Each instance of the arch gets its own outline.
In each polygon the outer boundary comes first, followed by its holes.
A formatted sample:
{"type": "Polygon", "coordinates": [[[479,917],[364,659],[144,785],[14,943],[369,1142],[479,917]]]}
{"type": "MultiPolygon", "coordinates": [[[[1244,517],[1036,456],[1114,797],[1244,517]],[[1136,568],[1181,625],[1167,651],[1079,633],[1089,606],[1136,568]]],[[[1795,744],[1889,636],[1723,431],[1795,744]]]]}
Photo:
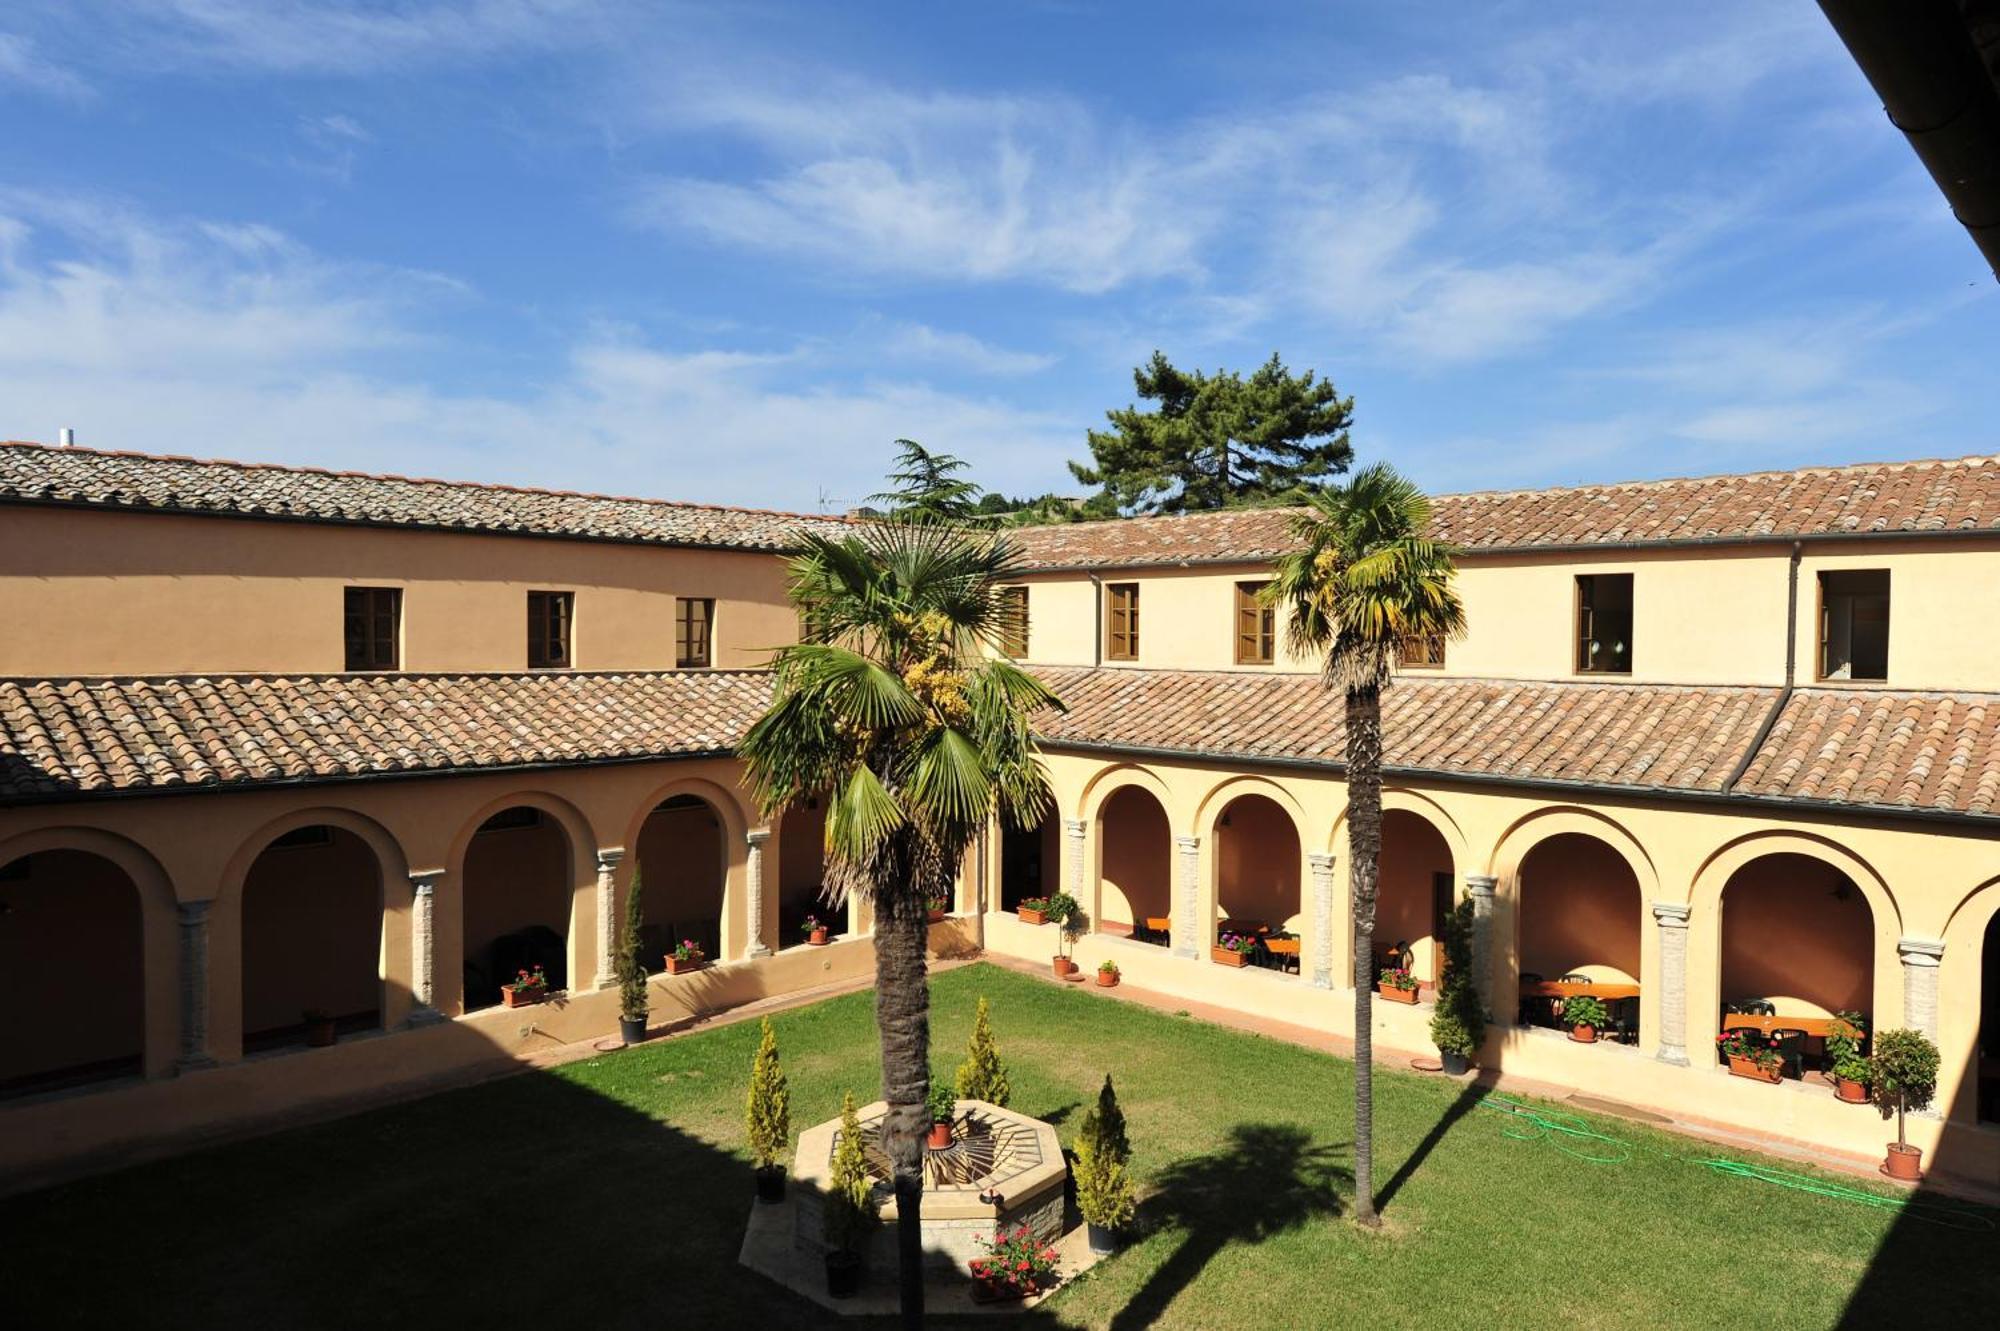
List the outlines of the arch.
{"type": "Polygon", "coordinates": [[[1110,788],[1096,804],[1090,824],[1095,854],[1094,903],[1089,906],[1096,927],[1153,941],[1164,941],[1164,931],[1147,921],[1169,919],[1172,908],[1173,837],[1170,813],[1151,782],[1127,779],[1110,788]]]}
{"type": "MultiPolygon", "coordinates": [[[[1401,961],[1417,975],[1421,985],[1434,987],[1439,977],[1444,919],[1455,902],[1458,858],[1449,833],[1428,815],[1427,801],[1387,800],[1386,791],[1382,820],[1374,943],[1385,955],[1392,946],[1401,948],[1401,961]]],[[[1345,914],[1351,928],[1351,910],[1345,914]]]]}
{"type": "Polygon", "coordinates": [[[533,808],[553,819],[560,825],[581,863],[586,858],[594,865],[596,852],[602,845],[587,815],[570,801],[548,791],[528,787],[489,799],[463,821],[448,847],[446,867],[454,877],[461,873],[465,854],[473,837],[488,819],[508,809],[518,807],[533,808]]]}
{"type": "Polygon", "coordinates": [[[1639,840],[1618,821],[1599,811],[1578,806],[1562,805],[1534,810],[1514,822],[1503,833],[1489,859],[1487,872],[1499,882],[1502,893],[1517,876],[1519,865],[1538,842],[1565,832],[1583,832],[1611,845],[1624,858],[1638,882],[1643,900],[1652,901],[1661,895],[1657,868],[1639,840]]]}
{"type": "Polygon", "coordinates": [[[1302,847],[1312,841],[1305,832],[1310,820],[1295,796],[1286,787],[1265,777],[1254,775],[1233,775],[1211,786],[1198,801],[1192,827],[1194,835],[1213,836],[1216,822],[1225,808],[1244,794],[1261,794],[1280,806],[1288,816],[1302,847]]]}
{"type": "Polygon", "coordinates": [[[665,953],[681,940],[693,941],[718,960],[736,956],[742,926],[730,917],[739,908],[735,867],[741,862],[747,829],[736,801],[714,783],[696,779],[671,783],[660,799],[645,812],[628,841],[628,860],[642,876],[645,922],[642,932],[642,953],[649,967],[663,966],[665,953]]]}
{"type": "Polygon", "coordinates": [[[1938,1102],[1952,1121],[2000,1126],[2000,876],[1968,892],[1953,908],[1942,936],[1945,948],[1940,967],[1938,1046],[1942,1055],[1938,1102]]]}
{"type": "MultiPolygon", "coordinates": [[[[534,791],[487,802],[453,840],[450,880],[456,887],[440,911],[456,906],[458,1007],[468,1013],[501,1003],[501,986],[520,971],[540,968],[552,990],[568,989],[583,982],[589,951],[581,935],[581,909],[594,885],[595,848],[590,825],[566,802],[534,791]]],[[[454,977],[440,966],[439,986],[452,985],[454,977]]],[[[448,991],[441,996],[449,1011],[452,1001],[448,991]]]]}
{"type": "Polygon", "coordinates": [[[240,958],[239,1029],[245,1051],[332,1041],[334,1029],[353,1031],[384,1027],[387,1013],[383,936],[389,878],[381,857],[368,841],[349,828],[309,821],[274,836],[245,865],[236,901],[240,958]]]}
{"type": "Polygon", "coordinates": [[[1688,903],[1696,914],[1714,911],[1731,876],[1750,861],[1773,853],[1792,853],[1820,859],[1839,870],[1861,890],[1878,922],[1878,934],[1886,929],[1890,955],[1902,926],[1900,909],[1884,878],[1869,863],[1830,838],[1802,830],[1772,829],[1749,833],[1726,842],[1707,857],[1696,872],[1688,903]]]}
{"type": "Polygon", "coordinates": [[[246,877],[252,863],[273,840],[307,826],[324,825],[351,833],[367,844],[380,866],[386,888],[400,881],[407,886],[408,864],[399,841],[386,827],[367,816],[351,810],[330,806],[316,806],[296,810],[271,818],[245,837],[225,864],[215,900],[225,918],[238,915],[246,877]]]}
{"type": "MultiPolygon", "coordinates": [[[[1580,975],[1596,982],[1638,984],[1647,970],[1646,898],[1631,864],[1613,844],[1588,831],[1565,831],[1541,838],[1525,852],[1514,872],[1515,949],[1519,977],[1550,980],[1580,975]]],[[[1628,996],[1603,998],[1610,1015],[1609,1032],[1619,1038],[1641,1043],[1654,1018],[1641,1001],[1628,996]]],[[[1521,998],[1517,1019],[1532,1025],[1562,1026],[1558,1001],[1521,998]]]]}
{"type": "MultiPolygon", "coordinates": [[[[1462,828],[1446,809],[1427,793],[1401,786],[1385,786],[1380,794],[1384,816],[1393,810],[1410,813],[1431,824],[1447,844],[1454,866],[1462,866],[1461,872],[1469,868],[1473,863],[1462,828]]],[[[1324,846],[1327,852],[1343,859],[1346,848],[1344,836],[1351,806],[1344,803],[1332,824],[1324,846]]]]}
{"type": "Polygon", "coordinates": [[[1104,804],[1122,789],[1135,786],[1144,789],[1154,797],[1163,810],[1171,810],[1173,803],[1171,792],[1165,781],[1151,769],[1141,765],[1120,763],[1100,768],[1086,783],[1076,803],[1076,817],[1087,824],[1094,825],[1104,804]]]}
{"type": "Polygon", "coordinates": [[[1282,803],[1265,790],[1245,785],[1226,801],[1215,807],[1209,828],[1215,851],[1210,857],[1216,915],[1221,919],[1252,921],[1296,935],[1303,925],[1304,843],[1295,806],[1282,803]]]}
{"type": "Polygon", "coordinates": [[[827,812],[824,799],[816,796],[805,803],[785,810],[777,817],[772,836],[778,847],[776,884],[777,948],[805,946],[808,938],[803,924],[810,918],[827,927],[831,938],[847,933],[847,911],[824,900],[825,874],[825,826],[827,812]]]}

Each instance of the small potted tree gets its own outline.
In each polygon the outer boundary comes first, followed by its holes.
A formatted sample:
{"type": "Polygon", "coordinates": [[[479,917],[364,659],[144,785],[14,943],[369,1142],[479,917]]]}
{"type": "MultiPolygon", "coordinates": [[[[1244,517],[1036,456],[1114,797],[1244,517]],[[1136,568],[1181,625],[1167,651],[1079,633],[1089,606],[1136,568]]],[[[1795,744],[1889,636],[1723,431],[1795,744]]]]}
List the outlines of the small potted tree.
{"type": "Polygon", "coordinates": [[[1034,897],[1021,899],[1016,908],[1018,917],[1022,923],[1033,925],[1041,925],[1047,923],[1050,917],[1048,913],[1049,899],[1045,897],[1034,897]]]}
{"type": "Polygon", "coordinates": [[[626,1045],[644,1042],[647,1033],[649,1009],[648,977],[641,960],[641,933],[644,923],[644,907],[641,876],[635,871],[627,898],[616,957],[615,974],[620,996],[620,1035],[626,1045]]]}
{"type": "Polygon", "coordinates": [[[1225,931],[1211,951],[1211,961],[1217,964],[1233,968],[1243,968],[1257,950],[1257,939],[1253,936],[1225,931]]]}
{"type": "Polygon", "coordinates": [[[1472,905],[1468,899],[1460,901],[1446,918],[1443,939],[1444,961],[1438,983],[1436,1008],[1431,1023],[1431,1036],[1439,1051],[1444,1073],[1454,1076],[1464,1075],[1484,1039],[1485,1017],[1474,980],[1471,951],[1472,905]]]}
{"type": "Polygon", "coordinates": [[[784,1161],[790,1145],[789,1084],[780,1064],[778,1047],[769,1017],[762,1019],[761,1039],[754,1061],[746,1108],[746,1138],[755,1168],[756,1195],[760,1202],[773,1203],[783,1200],[786,1172],[784,1161]]]}
{"type": "Polygon", "coordinates": [[[1010,1094],[1010,1078],[998,1054],[990,1019],[990,1010],[986,998],[980,997],[977,1004],[974,1025],[968,1044],[968,1056],[956,1071],[955,1086],[958,1098],[977,1100],[1003,1107],[1007,1105],[1010,1094]]]}
{"type": "Polygon", "coordinates": [[[1115,987],[1119,984],[1122,973],[1116,962],[1108,959],[1101,962],[1097,968],[1096,984],[1101,987],[1115,987]]]}
{"type": "Polygon", "coordinates": [[[302,1020],[305,1028],[306,1042],[309,1047],[327,1047],[336,1043],[337,1035],[335,1018],[331,1013],[320,1009],[307,1009],[302,1014],[302,1020]]]}
{"type": "Polygon", "coordinates": [[[1130,1145],[1121,1108],[1117,1102],[1111,1078],[1107,1075],[1096,1107],[1085,1115],[1076,1145],[1073,1175],[1076,1185],[1078,1205],[1086,1221],[1088,1242],[1092,1251],[1101,1254],[1115,1251],[1121,1231],[1130,1223],[1136,1208],[1129,1172],[1130,1145]]]}
{"type": "Polygon", "coordinates": [[[814,915],[809,914],[801,923],[800,927],[809,946],[826,946],[829,941],[829,928],[814,915]]]}
{"type": "Polygon", "coordinates": [[[822,1211],[822,1233],[828,1249],[824,1257],[829,1296],[836,1298],[852,1297],[860,1287],[865,1265],[864,1246],[880,1219],[874,1200],[874,1189],[861,1143],[861,1132],[852,1091],[844,1097],[841,1129],[831,1164],[830,1176],[822,1211]]]}
{"type": "Polygon", "coordinates": [[[1394,967],[1381,970],[1378,977],[1377,992],[1384,1000],[1413,1006],[1418,1000],[1419,983],[1414,974],[1405,967],[1394,967]]]}
{"type": "Polygon", "coordinates": [[[948,1150],[954,1144],[953,1125],[956,1114],[956,1098],[952,1085],[933,1074],[927,1096],[927,1104],[932,1125],[925,1143],[929,1150],[948,1150]]]}
{"type": "Polygon", "coordinates": [[[1859,1012],[1845,1011],[1837,1015],[1826,1036],[1825,1045],[1837,1098],[1847,1103],[1864,1104],[1870,1100],[1868,1085],[1870,1078],[1869,1061],[1861,1052],[1866,1035],[1866,1020],[1859,1012]]]}
{"type": "Polygon", "coordinates": [[[1718,1035],[1718,1048],[1726,1060],[1731,1075],[1776,1084],[1782,1081],[1783,1057],[1769,1038],[1738,1027],[1718,1035]]]}
{"type": "Polygon", "coordinates": [[[1604,1002],[1591,995],[1582,994],[1569,996],[1563,1003],[1562,1014],[1564,1022],[1570,1029],[1570,1037],[1573,1041],[1585,1043],[1596,1042],[1599,1030],[1607,1023],[1609,1014],[1604,1002]]]}
{"type": "Polygon", "coordinates": [[[1940,1064],[1939,1050],[1922,1032],[1902,1029],[1878,1033],[1870,1065],[1872,1094],[1878,1107],[1896,1112],[1898,1139],[1888,1145],[1882,1172],[1899,1181],[1915,1182],[1921,1179],[1922,1148],[1908,1145],[1905,1130],[1905,1112],[1926,1110],[1935,1096],[1940,1064]]]}
{"type": "Polygon", "coordinates": [[[515,979],[504,983],[501,987],[504,1005],[511,1008],[541,1003],[547,998],[549,992],[547,979],[543,967],[538,964],[530,968],[518,970],[515,979]]]}
{"type": "Polygon", "coordinates": [[[1048,899],[1046,917],[1058,926],[1058,951],[1052,959],[1054,973],[1061,978],[1066,978],[1078,969],[1069,954],[1080,932],[1082,917],[1080,903],[1067,893],[1058,893],[1048,899]]]}
{"type": "Polygon", "coordinates": [[[707,959],[699,943],[690,939],[684,939],[666,954],[665,960],[667,972],[674,975],[690,973],[704,968],[707,963],[707,959]]]}

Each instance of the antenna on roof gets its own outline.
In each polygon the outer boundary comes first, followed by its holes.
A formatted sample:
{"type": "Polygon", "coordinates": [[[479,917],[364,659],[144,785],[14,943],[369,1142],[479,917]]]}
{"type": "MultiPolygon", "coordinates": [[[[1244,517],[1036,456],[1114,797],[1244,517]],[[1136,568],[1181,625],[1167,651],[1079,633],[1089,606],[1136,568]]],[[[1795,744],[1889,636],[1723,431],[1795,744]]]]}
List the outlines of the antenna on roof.
{"type": "Polygon", "coordinates": [[[75,440],[74,430],[70,427],[60,427],[58,435],[58,446],[64,448],[73,447],[75,440]]]}

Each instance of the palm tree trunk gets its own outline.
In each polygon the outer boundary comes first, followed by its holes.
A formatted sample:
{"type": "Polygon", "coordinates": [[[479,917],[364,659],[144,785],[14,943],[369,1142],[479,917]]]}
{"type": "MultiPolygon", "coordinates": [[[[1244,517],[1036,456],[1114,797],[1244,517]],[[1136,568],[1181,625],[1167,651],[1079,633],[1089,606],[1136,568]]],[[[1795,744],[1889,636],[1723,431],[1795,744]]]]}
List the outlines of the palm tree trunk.
{"type": "Polygon", "coordinates": [[[884,858],[893,876],[874,885],[876,973],[876,1013],[881,1045],[883,1094],[888,1106],[880,1142],[890,1160],[898,1220],[896,1235],[902,1324],[911,1331],[921,1331],[924,1319],[923,1253],[920,1229],[924,1140],[930,1126],[926,1104],[929,1081],[928,996],[925,957],[926,932],[925,905],[928,884],[916,881],[917,868],[904,836],[899,851],[884,858]]]}
{"type": "Polygon", "coordinates": [[[1364,1226],[1378,1227],[1372,1183],[1372,990],[1375,979],[1372,946],[1375,923],[1381,840],[1381,748],[1379,688],[1373,684],[1347,690],[1345,713],[1348,797],[1349,869],[1354,927],[1355,1026],[1354,1043],[1355,1118],[1354,1139],[1355,1219],[1364,1226]]]}

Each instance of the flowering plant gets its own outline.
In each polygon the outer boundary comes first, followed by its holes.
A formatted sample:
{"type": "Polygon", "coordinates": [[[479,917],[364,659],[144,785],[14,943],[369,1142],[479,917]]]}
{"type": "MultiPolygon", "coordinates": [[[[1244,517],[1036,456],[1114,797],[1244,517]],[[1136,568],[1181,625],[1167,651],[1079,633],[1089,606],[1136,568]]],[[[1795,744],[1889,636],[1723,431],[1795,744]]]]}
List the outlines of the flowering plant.
{"type": "Polygon", "coordinates": [[[1116,962],[1108,959],[1100,963],[1097,969],[1099,973],[1112,976],[1118,976],[1121,972],[1116,962]]]}
{"type": "Polygon", "coordinates": [[[538,964],[531,969],[520,969],[515,979],[502,985],[504,989],[517,994],[547,987],[547,980],[543,967],[538,964]]]}
{"type": "Polygon", "coordinates": [[[1256,951],[1258,941],[1254,936],[1232,933],[1224,933],[1221,937],[1219,945],[1225,951],[1247,954],[1256,951]]]}
{"type": "Polygon", "coordinates": [[[1033,897],[1022,899],[1017,906],[1017,911],[1030,911],[1042,913],[1048,913],[1050,902],[1047,897],[1033,897]]]}
{"type": "Polygon", "coordinates": [[[1055,1250],[1036,1237],[1030,1226],[1024,1224],[1014,1228],[997,1231],[991,1240],[980,1240],[989,1251],[986,1257],[973,1259],[968,1265],[975,1279],[1012,1291],[1027,1293],[1037,1290],[1057,1276],[1057,1255],[1055,1250]]]}
{"type": "Polygon", "coordinates": [[[816,916],[809,914],[800,924],[801,932],[809,936],[812,933],[826,928],[827,926],[818,920],[816,916]]]}
{"type": "Polygon", "coordinates": [[[948,910],[949,898],[943,895],[937,895],[926,898],[926,909],[933,912],[944,912],[948,910]]]}
{"type": "Polygon", "coordinates": [[[694,940],[684,939],[674,947],[670,955],[674,961],[685,961],[696,960],[702,957],[703,953],[700,944],[694,940]]]}
{"type": "Polygon", "coordinates": [[[1717,1037],[1718,1049],[1727,1058],[1747,1060],[1763,1072],[1773,1071],[1781,1065],[1782,1059],[1774,1040],[1746,1029],[1739,1028],[1724,1032],[1717,1037]]]}
{"type": "Polygon", "coordinates": [[[1397,967],[1382,970],[1379,975],[1379,983],[1382,988],[1403,991],[1410,991],[1418,988],[1418,981],[1406,967],[1397,967]]]}

